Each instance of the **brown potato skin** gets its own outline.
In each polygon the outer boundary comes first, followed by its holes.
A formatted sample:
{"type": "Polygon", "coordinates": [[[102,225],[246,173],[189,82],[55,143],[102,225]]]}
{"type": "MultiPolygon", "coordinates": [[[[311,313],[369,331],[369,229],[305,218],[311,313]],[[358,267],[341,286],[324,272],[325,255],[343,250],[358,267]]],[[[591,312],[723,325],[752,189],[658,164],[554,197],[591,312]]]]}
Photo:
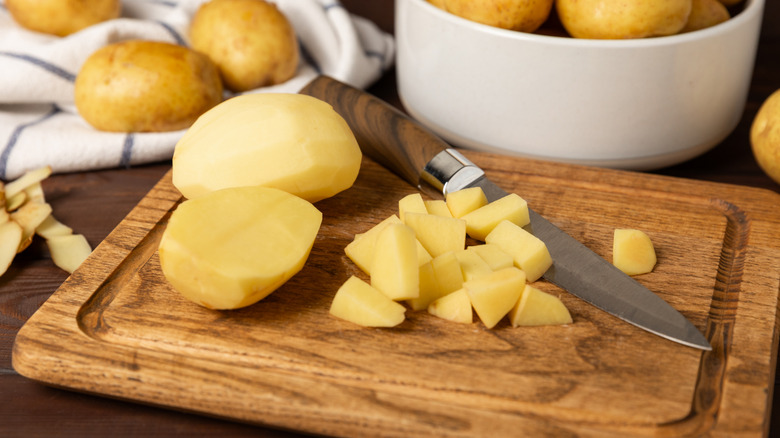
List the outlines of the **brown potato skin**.
{"type": "Polygon", "coordinates": [[[186,129],[204,112],[221,102],[223,89],[217,68],[208,57],[185,47],[163,42],[132,40],[108,45],[98,50],[87,59],[78,74],[75,83],[75,104],[82,117],[97,130],[116,132],[159,132],[186,129]]]}
{"type": "Polygon", "coordinates": [[[202,5],[196,13],[191,23],[189,33],[192,48],[207,55],[217,64],[226,87],[234,92],[240,92],[281,83],[293,77],[297,69],[299,54],[297,39],[292,25],[276,6],[263,0],[213,0],[202,5]]]}
{"type": "Polygon", "coordinates": [[[121,0],[6,0],[6,6],[14,20],[23,27],[34,31],[59,36],[66,36],[98,23],[119,17],[121,12],[121,0]]]}

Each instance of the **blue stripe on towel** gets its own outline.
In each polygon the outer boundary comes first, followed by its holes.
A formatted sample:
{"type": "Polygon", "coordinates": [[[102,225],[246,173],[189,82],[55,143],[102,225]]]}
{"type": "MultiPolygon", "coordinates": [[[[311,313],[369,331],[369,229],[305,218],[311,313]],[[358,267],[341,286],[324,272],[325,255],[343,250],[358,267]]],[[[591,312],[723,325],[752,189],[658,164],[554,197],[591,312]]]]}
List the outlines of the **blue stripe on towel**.
{"type": "Polygon", "coordinates": [[[184,38],[170,25],[162,21],[155,21],[160,25],[167,31],[168,31],[175,40],[177,44],[183,46],[188,46],[184,38]]]}
{"type": "Polygon", "coordinates": [[[0,155],[0,179],[6,180],[7,165],[9,158],[13,150],[17,143],[20,136],[25,129],[45,121],[48,119],[61,112],[61,111],[56,105],[52,105],[52,109],[47,113],[35,120],[22,124],[18,125],[12,133],[2,152],[0,155]]]}
{"type": "Polygon", "coordinates": [[[135,137],[133,133],[128,133],[124,141],[119,167],[129,168],[130,167],[135,137]]]}
{"type": "Polygon", "coordinates": [[[73,82],[75,81],[76,75],[67,71],[62,68],[43,60],[29,55],[7,52],[0,52],[1,55],[22,60],[28,62],[54,74],[68,81],[73,82]]]}

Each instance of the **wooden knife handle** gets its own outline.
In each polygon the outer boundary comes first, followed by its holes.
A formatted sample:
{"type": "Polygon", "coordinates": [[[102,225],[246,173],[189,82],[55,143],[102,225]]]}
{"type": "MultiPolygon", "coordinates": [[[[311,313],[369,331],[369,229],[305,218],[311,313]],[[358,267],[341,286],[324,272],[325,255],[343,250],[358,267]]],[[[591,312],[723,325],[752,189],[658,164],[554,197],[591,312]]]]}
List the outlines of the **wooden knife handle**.
{"type": "Polygon", "coordinates": [[[428,162],[440,152],[451,146],[395,108],[373,95],[326,76],[319,76],[304,87],[299,93],[312,96],[329,103],[345,120],[352,130],[364,154],[395,173],[414,186],[419,186],[421,173],[428,162]]]}

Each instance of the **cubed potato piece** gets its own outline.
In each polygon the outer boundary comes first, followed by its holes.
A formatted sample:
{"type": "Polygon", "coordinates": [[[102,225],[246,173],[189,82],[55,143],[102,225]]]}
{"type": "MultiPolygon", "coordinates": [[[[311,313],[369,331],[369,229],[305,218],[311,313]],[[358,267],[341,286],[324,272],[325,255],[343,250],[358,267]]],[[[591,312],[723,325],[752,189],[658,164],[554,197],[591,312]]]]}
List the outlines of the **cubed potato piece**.
{"type": "Polygon", "coordinates": [[[493,272],[489,265],[475,252],[468,249],[464,249],[455,252],[455,255],[460,264],[464,281],[468,281],[493,272]]]}
{"type": "Polygon", "coordinates": [[[419,297],[408,300],[407,303],[413,310],[417,311],[426,309],[430,303],[445,294],[443,294],[436,278],[433,266],[431,261],[420,266],[419,271],[419,297]]]}
{"type": "Polygon", "coordinates": [[[429,313],[440,318],[459,323],[464,323],[469,324],[473,322],[473,314],[471,302],[465,289],[460,289],[436,300],[431,303],[427,309],[429,313]]]}
{"type": "Polygon", "coordinates": [[[484,241],[486,236],[503,220],[507,220],[517,225],[522,227],[530,222],[528,207],[526,201],[516,194],[512,193],[466,214],[461,217],[467,224],[467,234],[471,237],[480,241],[484,241]]]}
{"type": "Polygon", "coordinates": [[[461,288],[463,284],[463,277],[460,263],[455,255],[455,252],[448,252],[434,258],[431,262],[440,291],[442,297],[461,288]]]}
{"type": "Polygon", "coordinates": [[[493,273],[470,281],[464,282],[463,287],[466,291],[474,309],[482,322],[488,328],[492,328],[510,311],[520,298],[526,283],[526,274],[521,270],[515,267],[511,267],[492,272],[493,273]]]}
{"type": "Polygon", "coordinates": [[[69,234],[65,235],[55,236],[45,240],[54,264],[68,273],[73,273],[87,258],[93,250],[84,235],[78,234],[69,234]]]}
{"type": "Polygon", "coordinates": [[[481,244],[477,245],[468,246],[468,250],[472,251],[478,254],[490,267],[494,271],[514,265],[514,261],[511,255],[502,250],[498,245],[492,244],[481,244]]]}
{"type": "Polygon", "coordinates": [[[471,187],[446,194],[446,203],[453,217],[458,218],[489,203],[481,187],[471,187]]]}
{"type": "Polygon", "coordinates": [[[405,300],[419,297],[419,264],[417,260],[416,238],[412,229],[403,224],[389,224],[377,235],[376,247],[371,267],[370,282],[372,286],[393,300],[405,300]]]}
{"type": "Polygon", "coordinates": [[[398,206],[399,217],[402,222],[405,222],[405,214],[408,212],[421,213],[426,214],[428,212],[423,199],[420,193],[414,193],[405,196],[399,201],[398,206]]]}
{"type": "Polygon", "coordinates": [[[569,311],[559,298],[535,288],[530,285],[526,285],[524,289],[521,297],[509,313],[510,321],[513,327],[524,326],[559,325],[569,324],[573,321],[569,311]]]}
{"type": "Polygon", "coordinates": [[[171,215],[158,247],[161,270],[172,286],[186,298],[207,308],[220,309],[233,309],[248,306],[264,298],[286,282],[303,268],[320,228],[323,215],[310,202],[278,189],[256,186],[246,186],[219,190],[182,202],[171,215]]]}
{"type": "Polygon", "coordinates": [[[0,276],[4,274],[11,264],[16,254],[22,240],[23,232],[22,227],[14,221],[6,221],[0,225],[0,276]]]}
{"type": "Polygon", "coordinates": [[[634,229],[615,229],[613,241],[613,264],[619,269],[628,275],[638,275],[651,272],[657,262],[656,253],[652,242],[647,234],[640,230],[634,229]]]}
{"type": "MultiPolygon", "coordinates": [[[[370,275],[371,265],[374,255],[376,239],[379,234],[388,224],[395,223],[402,223],[398,216],[392,215],[381,222],[377,224],[365,233],[355,235],[354,240],[345,247],[345,253],[363,272],[370,275]]],[[[417,249],[418,263],[423,264],[429,262],[432,258],[419,241],[417,243],[417,249]]]]}
{"type": "Polygon", "coordinates": [[[413,229],[417,238],[430,255],[435,258],[435,257],[450,251],[456,251],[465,248],[466,230],[466,222],[460,219],[443,217],[434,215],[408,212],[405,217],[404,223],[413,229]]]}
{"type": "Polygon", "coordinates": [[[404,321],[406,310],[404,306],[390,299],[384,294],[357,277],[352,276],[337,290],[329,310],[330,314],[341,319],[366,327],[394,327],[404,321]]]}
{"type": "Polygon", "coordinates": [[[289,93],[249,93],[227,99],[200,116],[176,144],[173,155],[172,179],[175,186],[187,199],[193,199],[215,190],[230,187],[258,185],[280,189],[312,202],[333,196],[351,187],[359,172],[362,156],[358,143],[345,120],[326,102],[306,95],[289,93]]]}
{"type": "Polygon", "coordinates": [[[435,200],[425,200],[424,202],[428,213],[439,216],[448,217],[452,217],[452,215],[444,200],[437,199],[435,200]]]}
{"type": "Polygon", "coordinates": [[[501,249],[513,257],[514,264],[526,273],[528,281],[533,282],[540,278],[552,265],[553,261],[545,244],[539,239],[521,227],[509,221],[505,220],[498,224],[486,238],[486,243],[494,244],[498,245],[501,249]]]}

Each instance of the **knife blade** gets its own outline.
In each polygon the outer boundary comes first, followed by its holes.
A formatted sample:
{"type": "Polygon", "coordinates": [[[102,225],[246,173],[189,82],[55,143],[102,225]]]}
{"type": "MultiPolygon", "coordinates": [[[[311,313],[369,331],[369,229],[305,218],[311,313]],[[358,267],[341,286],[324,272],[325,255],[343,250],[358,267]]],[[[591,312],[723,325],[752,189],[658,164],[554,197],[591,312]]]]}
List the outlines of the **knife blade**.
{"type": "MultiPolygon", "coordinates": [[[[414,186],[422,188],[421,184],[425,183],[439,191],[442,195],[468,187],[480,186],[490,201],[506,196],[507,192],[489,180],[481,169],[426,128],[387,103],[366,92],[325,76],[319,76],[301,89],[300,93],[315,97],[328,103],[343,117],[354,133],[363,153],[395,173],[414,186]]],[[[553,266],[542,276],[548,281],[604,311],[640,328],[669,340],[698,349],[711,350],[710,344],[698,329],[679,312],[661,298],[534,211],[529,209],[531,221],[526,228],[546,244],[553,260],[553,266]]]]}

